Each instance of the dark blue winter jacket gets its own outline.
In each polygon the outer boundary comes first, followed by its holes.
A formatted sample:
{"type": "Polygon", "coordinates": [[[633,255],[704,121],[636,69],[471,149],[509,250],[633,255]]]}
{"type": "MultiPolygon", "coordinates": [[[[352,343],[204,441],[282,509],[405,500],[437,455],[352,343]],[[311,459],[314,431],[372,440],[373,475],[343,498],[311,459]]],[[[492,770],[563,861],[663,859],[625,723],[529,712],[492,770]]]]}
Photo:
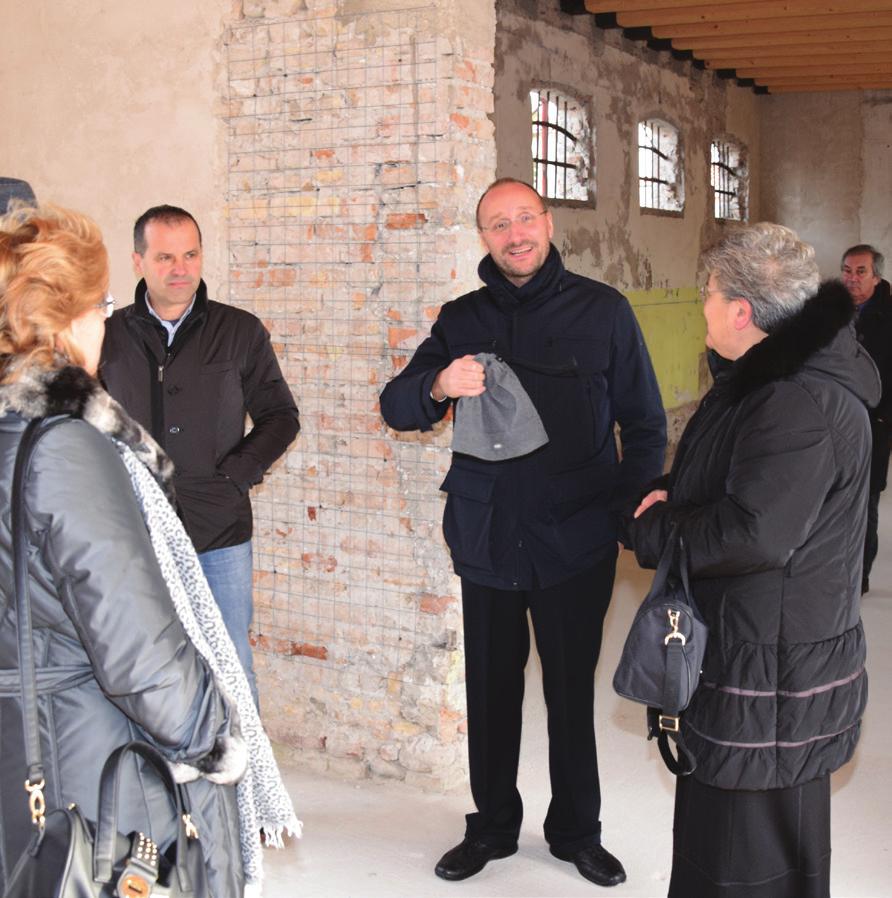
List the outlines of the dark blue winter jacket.
{"type": "Polygon", "coordinates": [[[407,367],[385,387],[380,399],[383,419],[396,430],[428,430],[445,415],[451,402],[436,403],[429,394],[436,374],[456,358],[485,351],[495,353],[511,365],[536,407],[550,440],[545,446],[523,457],[491,462],[456,453],[441,489],[447,493],[443,527],[457,573],[475,583],[503,589],[545,588],[588,569],[617,548],[617,510],[632,500],[645,484],[662,473],[665,442],[665,416],[649,356],[629,302],[613,288],[566,271],[554,246],[541,270],[523,287],[512,286],[487,255],[478,269],[485,286],[443,306],[429,337],[421,343],[407,367]],[[614,426],[618,425],[623,458],[618,453],[614,426]]]}

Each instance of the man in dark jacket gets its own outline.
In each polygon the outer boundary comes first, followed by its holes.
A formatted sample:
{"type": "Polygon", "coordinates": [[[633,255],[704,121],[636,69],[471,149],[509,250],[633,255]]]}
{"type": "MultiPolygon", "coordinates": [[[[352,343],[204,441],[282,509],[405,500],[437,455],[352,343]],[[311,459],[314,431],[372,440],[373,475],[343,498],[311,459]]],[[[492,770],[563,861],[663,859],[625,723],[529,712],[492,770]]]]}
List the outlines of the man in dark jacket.
{"type": "Polygon", "coordinates": [[[209,300],[202,278],[202,245],[199,227],[189,212],[170,205],[150,208],[135,222],[133,264],[140,277],[133,304],[114,313],[107,325],[100,371],[108,391],[151,433],[176,464],[175,482],[180,512],[257,699],[248,632],[253,611],[250,490],[289,446],[299,431],[298,410],[277,361],[267,331],[256,317],[246,311],[209,300]],[[245,414],[251,417],[252,429],[245,435],[245,414]]]}
{"type": "Polygon", "coordinates": [[[529,650],[528,609],[542,663],[548,718],[552,801],[543,827],[553,855],[575,863],[581,875],[601,885],[614,885],[626,879],[621,863],[601,846],[600,799],[593,716],[593,679],[600,646],[603,619],[611,596],[617,551],[617,511],[663,470],[665,417],[649,356],[629,303],[614,289],[566,271],[552,243],[553,219],[537,192],[523,182],[502,178],[488,188],[478,204],[477,227],[488,253],[478,269],[485,286],[447,304],[408,365],[381,393],[383,419],[397,430],[430,430],[457,400],[459,417],[466,397],[483,397],[488,386],[477,353],[492,353],[510,365],[541,418],[549,442],[524,455],[491,461],[456,451],[442,488],[447,494],[443,528],[462,587],[471,787],[477,811],[468,815],[465,839],[442,857],[435,871],[442,879],[460,880],[479,872],[488,861],[515,853],[523,808],[516,785],[525,665],[529,650]],[[618,457],[614,431],[619,424],[623,460],[618,457]]]}
{"type": "Polygon", "coordinates": [[[882,383],[882,397],[879,404],[870,411],[872,444],[867,534],[865,540],[862,594],[868,591],[870,570],[878,550],[878,510],[880,494],[886,487],[892,429],[892,301],[889,282],[882,279],[884,256],[870,245],[862,244],[848,248],[841,260],[842,279],[856,308],[855,326],[858,338],[873,359],[879,371],[882,383]]]}

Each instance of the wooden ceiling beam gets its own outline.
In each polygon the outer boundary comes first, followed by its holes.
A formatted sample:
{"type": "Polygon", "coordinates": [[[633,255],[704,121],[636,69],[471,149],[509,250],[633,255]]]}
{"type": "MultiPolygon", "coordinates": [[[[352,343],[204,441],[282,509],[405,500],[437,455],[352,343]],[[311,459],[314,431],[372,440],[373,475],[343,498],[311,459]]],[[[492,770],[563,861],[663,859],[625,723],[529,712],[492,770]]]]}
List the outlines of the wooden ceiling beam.
{"type": "Polygon", "coordinates": [[[818,76],[812,75],[779,75],[775,74],[758,76],[753,79],[757,84],[769,87],[780,84],[785,85],[806,85],[819,83],[833,85],[837,85],[892,82],[892,73],[879,75],[857,74],[835,75],[826,73],[818,76]]]}
{"type": "Polygon", "coordinates": [[[678,38],[729,35],[734,36],[764,34],[783,34],[784,32],[825,31],[829,40],[838,31],[853,27],[864,28],[892,28],[892,12],[864,12],[854,16],[850,15],[800,16],[778,19],[753,19],[745,21],[725,22],[703,22],[669,25],[654,26],[650,29],[655,37],[673,39],[678,38]]]}
{"type": "Polygon", "coordinates": [[[719,35],[708,35],[697,37],[678,37],[673,39],[673,46],[680,50],[693,50],[733,48],[744,45],[751,46],[756,43],[761,47],[804,45],[821,42],[830,42],[834,44],[841,44],[880,41],[892,41],[892,24],[888,27],[847,28],[830,33],[826,30],[788,31],[764,33],[756,37],[736,32],[719,35]]]}
{"type": "MultiPolygon", "coordinates": [[[[704,0],[584,0],[586,11],[592,14],[598,14],[647,10],[668,9],[676,9],[682,7],[704,6],[704,0]]],[[[741,0],[713,0],[713,4],[732,4],[741,2],[741,0]]],[[[771,0],[761,0],[761,2],[771,2],[771,0]]]]}
{"type": "Polygon", "coordinates": [[[805,57],[799,57],[786,55],[775,57],[742,57],[736,58],[712,57],[702,60],[707,70],[724,69],[733,69],[740,70],[782,68],[816,69],[842,72],[853,66],[858,67],[867,67],[875,65],[892,66],[892,60],[888,51],[883,53],[847,55],[826,55],[816,54],[805,57]]]}
{"type": "Polygon", "coordinates": [[[793,44],[762,47],[750,44],[743,46],[716,48],[696,49],[691,51],[695,57],[710,62],[722,60],[722,67],[734,67],[740,63],[733,60],[756,60],[765,61],[773,59],[808,58],[820,58],[826,61],[860,59],[864,57],[883,56],[889,58],[889,45],[886,40],[868,42],[856,42],[840,45],[833,43],[793,44]]]}
{"type": "Polygon", "coordinates": [[[758,80],[764,77],[800,77],[814,79],[826,77],[830,80],[848,75],[860,77],[879,75],[892,75],[892,59],[881,63],[867,64],[834,65],[830,70],[826,67],[818,69],[810,66],[779,66],[743,68],[734,67],[738,78],[752,78],[758,80]]]}
{"type": "Polygon", "coordinates": [[[764,20],[784,19],[792,17],[839,16],[841,24],[850,26],[863,15],[892,13],[892,4],[887,0],[809,0],[746,0],[737,3],[674,7],[666,9],[648,9],[616,13],[617,23],[624,28],[699,23],[744,22],[755,19],[764,20]]]}
{"type": "Polygon", "coordinates": [[[812,92],[821,92],[875,90],[884,90],[892,88],[892,79],[887,82],[868,82],[856,84],[830,84],[818,82],[800,85],[773,85],[768,88],[770,94],[812,92]]]}

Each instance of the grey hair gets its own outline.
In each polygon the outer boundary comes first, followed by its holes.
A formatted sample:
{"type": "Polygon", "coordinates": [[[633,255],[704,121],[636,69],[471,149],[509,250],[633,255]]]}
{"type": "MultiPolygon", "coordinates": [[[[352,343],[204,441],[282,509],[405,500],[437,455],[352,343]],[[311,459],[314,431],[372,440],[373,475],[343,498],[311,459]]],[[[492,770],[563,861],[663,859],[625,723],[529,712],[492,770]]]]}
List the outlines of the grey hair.
{"type": "Polygon", "coordinates": [[[841,259],[840,268],[844,266],[846,258],[851,255],[869,254],[872,258],[873,272],[876,277],[882,277],[884,269],[884,255],[871,245],[867,244],[858,244],[846,250],[841,259]]]}
{"type": "Polygon", "coordinates": [[[816,293],[821,280],[813,246],[801,241],[792,229],[773,223],[763,222],[735,229],[701,256],[701,264],[708,274],[714,276],[719,287],[728,298],[743,298],[751,303],[754,324],[768,334],[782,322],[799,311],[808,299],[816,293]]]}

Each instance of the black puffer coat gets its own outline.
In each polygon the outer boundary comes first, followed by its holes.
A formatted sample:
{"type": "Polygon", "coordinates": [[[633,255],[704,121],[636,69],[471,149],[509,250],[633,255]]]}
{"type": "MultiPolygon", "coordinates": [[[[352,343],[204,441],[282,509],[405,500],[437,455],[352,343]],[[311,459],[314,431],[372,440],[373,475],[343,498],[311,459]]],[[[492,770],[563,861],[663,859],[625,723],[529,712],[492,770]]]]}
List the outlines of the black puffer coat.
{"type": "Polygon", "coordinates": [[[673,524],[677,521],[690,558],[694,595],[710,630],[700,687],[682,721],[684,737],[698,759],[697,779],[720,788],[761,790],[799,785],[836,769],[848,760],[855,746],[866,701],[865,640],[858,612],[870,457],[870,431],[866,404],[874,405],[881,396],[877,368],[856,341],[851,325],[851,302],[841,284],[829,283],[792,319],[721,371],[684,433],[668,482],[669,501],[655,504],[631,525],[631,534],[640,564],[654,568],[673,524]]]}
{"type": "MultiPolygon", "coordinates": [[[[151,741],[169,761],[194,766],[207,776],[186,785],[202,844],[211,888],[216,898],[237,898],[244,892],[235,788],[215,783],[234,783],[244,770],[244,749],[230,706],[207,665],[188,638],[176,614],[129,477],[112,440],[124,442],[137,451],[134,425],[82,369],[67,368],[48,373],[42,385],[0,385],[0,842],[0,891],[32,834],[23,782],[26,775],[16,628],[10,517],[11,486],[16,455],[28,419],[59,415],[38,442],[24,491],[34,648],[37,672],[41,751],[46,773],[46,801],[49,810],[76,802],[89,819],[96,821],[99,779],[103,763],[113,749],[135,738],[151,741]]],[[[145,831],[164,847],[175,837],[177,820],[161,781],[130,760],[120,785],[119,824],[122,832],[145,831]]],[[[155,467],[159,479],[171,468],[155,467]]]]}

